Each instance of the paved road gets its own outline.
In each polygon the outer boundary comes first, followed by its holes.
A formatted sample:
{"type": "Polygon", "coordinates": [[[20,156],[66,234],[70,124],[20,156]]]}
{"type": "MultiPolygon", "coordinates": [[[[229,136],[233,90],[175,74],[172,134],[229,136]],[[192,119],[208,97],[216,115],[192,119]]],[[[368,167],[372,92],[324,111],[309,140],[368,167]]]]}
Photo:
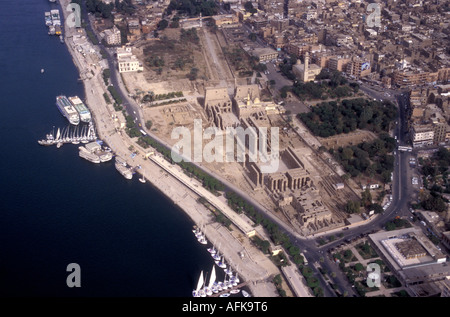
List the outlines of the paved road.
{"type": "MultiPolygon", "coordinates": [[[[318,247],[316,241],[305,239],[297,234],[291,227],[282,222],[262,206],[237,187],[213,172],[198,165],[199,168],[222,181],[227,188],[236,192],[246,199],[258,210],[267,217],[279,225],[282,231],[289,235],[296,244],[302,250],[310,263],[318,263],[324,269],[329,272],[336,272],[336,278],[331,278],[332,282],[338,286],[341,292],[347,291],[348,295],[352,296],[356,295],[353,289],[347,281],[345,277],[337,266],[326,254],[329,250],[346,241],[364,234],[373,230],[377,230],[381,228],[387,220],[398,214],[404,214],[407,209],[407,204],[411,190],[407,184],[405,170],[407,166],[407,155],[397,152],[396,157],[396,163],[394,173],[393,191],[396,193],[390,207],[381,215],[367,225],[345,231],[343,231],[343,237],[323,247],[318,247]]],[[[111,81],[123,98],[126,109],[129,114],[134,113],[137,119],[137,124],[140,123],[144,126],[139,106],[126,94],[122,81],[117,71],[116,63],[111,51],[106,49],[109,54],[107,58],[111,72],[111,81]]],[[[334,297],[336,294],[322,275],[315,265],[309,265],[313,270],[314,274],[319,280],[323,289],[325,297],[334,297]]],[[[376,99],[395,98],[394,91],[390,91],[391,96],[387,96],[382,92],[377,91],[361,84],[361,89],[376,99]]],[[[280,89],[287,84],[293,84],[277,72],[273,64],[268,63],[269,72],[273,75],[279,74],[282,78],[275,79],[277,83],[276,87],[280,89]]],[[[171,146],[147,130],[148,134],[163,145],[170,149],[171,146]]],[[[402,142],[404,134],[403,125],[398,125],[399,141],[402,142]]],[[[399,108],[404,110],[403,104],[404,100],[399,97],[399,108]]],[[[398,117],[400,122],[402,112],[401,110],[398,117]]]]}

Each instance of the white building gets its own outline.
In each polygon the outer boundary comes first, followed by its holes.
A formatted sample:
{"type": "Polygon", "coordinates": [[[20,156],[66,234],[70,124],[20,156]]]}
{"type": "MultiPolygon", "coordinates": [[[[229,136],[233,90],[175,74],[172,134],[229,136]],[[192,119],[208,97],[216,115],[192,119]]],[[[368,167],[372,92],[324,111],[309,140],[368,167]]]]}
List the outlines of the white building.
{"type": "Polygon", "coordinates": [[[414,125],[411,130],[412,130],[412,139],[413,147],[418,147],[423,146],[432,145],[434,140],[434,129],[432,125],[431,124],[427,124],[425,125],[414,125]]]}
{"type": "Polygon", "coordinates": [[[136,56],[132,54],[131,50],[132,49],[128,47],[124,48],[120,47],[122,48],[117,48],[117,54],[118,68],[120,73],[127,72],[139,71],[143,71],[143,67],[141,62],[138,60],[136,56]]]}

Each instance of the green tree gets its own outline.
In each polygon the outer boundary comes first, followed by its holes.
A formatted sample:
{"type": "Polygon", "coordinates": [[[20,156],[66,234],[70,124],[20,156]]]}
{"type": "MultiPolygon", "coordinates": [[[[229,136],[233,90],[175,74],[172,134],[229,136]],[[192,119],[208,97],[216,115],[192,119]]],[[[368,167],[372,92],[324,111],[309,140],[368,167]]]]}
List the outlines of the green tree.
{"type": "Polygon", "coordinates": [[[169,23],[167,20],[163,19],[159,22],[158,21],[157,28],[159,30],[163,30],[168,27],[169,23]]]}
{"type": "Polygon", "coordinates": [[[356,263],[354,266],[355,271],[359,272],[360,271],[364,270],[364,266],[360,263],[356,263]]]}
{"type": "Polygon", "coordinates": [[[355,201],[349,200],[351,201],[348,201],[345,208],[346,212],[351,214],[355,213],[359,213],[360,211],[360,203],[359,201],[355,201]]]}

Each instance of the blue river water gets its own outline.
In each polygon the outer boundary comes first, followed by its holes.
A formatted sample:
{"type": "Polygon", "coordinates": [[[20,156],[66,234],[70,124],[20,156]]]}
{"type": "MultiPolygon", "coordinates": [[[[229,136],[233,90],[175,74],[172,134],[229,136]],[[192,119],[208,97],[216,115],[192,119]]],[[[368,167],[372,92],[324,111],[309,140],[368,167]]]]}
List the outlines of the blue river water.
{"type": "Polygon", "coordinates": [[[59,94],[84,96],[84,88],[67,49],[56,36],[48,36],[43,13],[59,6],[46,0],[0,0],[0,106],[0,139],[2,146],[0,153],[0,292],[2,296],[61,296],[182,297],[190,297],[201,270],[210,272],[213,262],[205,247],[197,242],[191,230],[194,224],[188,216],[148,183],[142,185],[135,176],[130,182],[116,171],[113,162],[94,164],[79,157],[77,145],[67,144],[60,148],[40,146],[37,141],[55,128],[67,126],[67,122],[56,109],[55,98],[59,94]],[[81,288],[69,288],[66,283],[67,267],[71,263],[77,263],[81,269],[81,288]]]}

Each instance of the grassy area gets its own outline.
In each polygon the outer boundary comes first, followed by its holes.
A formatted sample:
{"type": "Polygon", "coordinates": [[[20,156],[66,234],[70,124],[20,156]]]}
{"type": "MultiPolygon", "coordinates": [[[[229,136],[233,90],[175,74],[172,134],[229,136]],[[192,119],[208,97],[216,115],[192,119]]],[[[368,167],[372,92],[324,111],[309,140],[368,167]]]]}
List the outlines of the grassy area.
{"type": "Polygon", "coordinates": [[[352,251],[349,249],[347,249],[333,254],[333,258],[339,260],[340,263],[347,263],[356,261],[357,259],[354,255],[352,251]]]}
{"type": "Polygon", "coordinates": [[[375,258],[378,257],[378,256],[375,250],[370,246],[369,242],[365,241],[367,242],[363,242],[355,246],[355,248],[361,256],[365,259],[375,258]]]}

